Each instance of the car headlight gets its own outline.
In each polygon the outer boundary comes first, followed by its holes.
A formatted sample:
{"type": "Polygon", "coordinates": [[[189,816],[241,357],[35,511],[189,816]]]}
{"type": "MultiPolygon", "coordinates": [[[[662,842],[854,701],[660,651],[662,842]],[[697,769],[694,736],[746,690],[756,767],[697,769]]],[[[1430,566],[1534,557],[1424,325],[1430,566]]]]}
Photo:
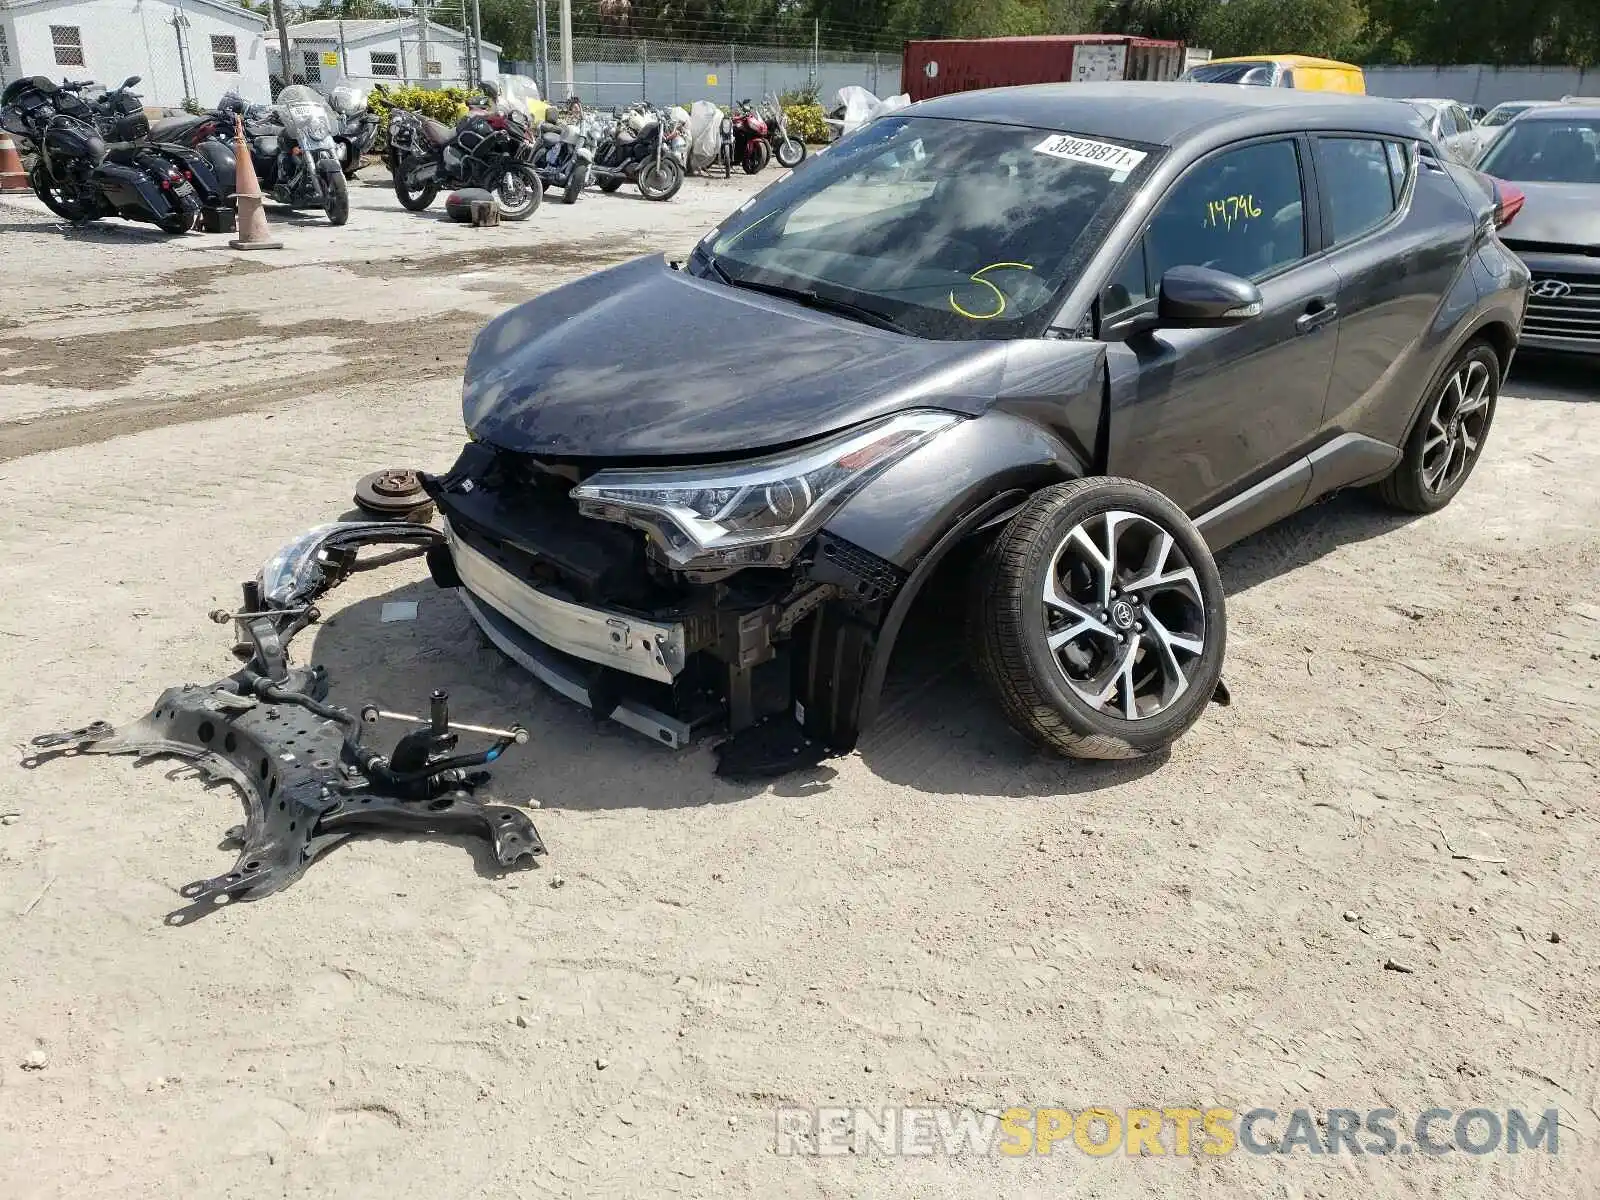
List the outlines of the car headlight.
{"type": "Polygon", "coordinates": [[[850,496],[874,476],[961,420],[955,413],[915,409],[825,440],[760,459],[696,468],[601,470],[571,492],[583,515],[644,528],[674,566],[781,566],[793,558],[805,541],[850,496]]]}

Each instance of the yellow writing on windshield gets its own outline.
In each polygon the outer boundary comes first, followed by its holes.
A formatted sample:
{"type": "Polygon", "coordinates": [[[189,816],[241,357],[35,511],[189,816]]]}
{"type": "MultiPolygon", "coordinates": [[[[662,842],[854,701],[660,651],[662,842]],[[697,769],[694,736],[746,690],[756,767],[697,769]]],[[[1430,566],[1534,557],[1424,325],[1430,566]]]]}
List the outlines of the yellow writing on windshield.
{"type": "Polygon", "coordinates": [[[983,312],[970,311],[959,303],[953,289],[949,296],[949,303],[952,309],[963,317],[974,320],[989,320],[1000,316],[1006,309],[1007,301],[1003,292],[985,277],[988,272],[1003,269],[1010,269],[1030,271],[1034,269],[1030,264],[1007,262],[1000,262],[986,266],[971,274],[970,279],[973,283],[981,285],[991,292],[994,305],[993,311],[983,312]]]}
{"type": "Polygon", "coordinates": [[[1233,228],[1235,224],[1250,218],[1261,217],[1262,211],[1255,202],[1252,194],[1245,193],[1208,201],[1204,223],[1207,228],[1233,228]]]}

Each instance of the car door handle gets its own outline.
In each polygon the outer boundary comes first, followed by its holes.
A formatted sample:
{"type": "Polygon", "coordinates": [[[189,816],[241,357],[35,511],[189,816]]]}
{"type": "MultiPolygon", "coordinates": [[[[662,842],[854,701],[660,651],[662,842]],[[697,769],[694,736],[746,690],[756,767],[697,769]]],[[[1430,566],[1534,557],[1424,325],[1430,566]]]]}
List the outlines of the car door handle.
{"type": "Polygon", "coordinates": [[[1304,334],[1312,332],[1335,319],[1338,311],[1335,303],[1322,300],[1315,300],[1308,307],[1305,313],[1295,320],[1297,333],[1304,334]]]}

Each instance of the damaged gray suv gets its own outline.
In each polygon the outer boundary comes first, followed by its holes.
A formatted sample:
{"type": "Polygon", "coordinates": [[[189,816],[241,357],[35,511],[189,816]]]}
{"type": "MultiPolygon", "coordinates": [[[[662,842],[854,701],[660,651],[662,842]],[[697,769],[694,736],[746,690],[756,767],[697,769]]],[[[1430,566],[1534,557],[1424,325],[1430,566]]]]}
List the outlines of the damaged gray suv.
{"type": "Polygon", "coordinates": [[[950,95],[880,119],[751,199],[677,264],[650,257],[595,274],[506,312],[480,332],[465,368],[464,413],[471,440],[452,469],[424,483],[444,519],[428,562],[499,648],[564,695],[674,747],[709,729],[729,730],[720,769],[760,774],[849,749],[872,720],[892,650],[928,577],[961,546],[973,547],[970,651],[1010,722],[1040,745],[1075,756],[1120,758],[1159,750],[1183,734],[1224,690],[1225,594],[1211,552],[1338,490],[1364,484],[1408,512],[1436,511],[1464,485],[1483,448],[1520,327],[1530,276],[1497,237],[1515,195],[1443,158],[1412,107],[1366,98],[1191,85],[1076,84],[950,95]]]}

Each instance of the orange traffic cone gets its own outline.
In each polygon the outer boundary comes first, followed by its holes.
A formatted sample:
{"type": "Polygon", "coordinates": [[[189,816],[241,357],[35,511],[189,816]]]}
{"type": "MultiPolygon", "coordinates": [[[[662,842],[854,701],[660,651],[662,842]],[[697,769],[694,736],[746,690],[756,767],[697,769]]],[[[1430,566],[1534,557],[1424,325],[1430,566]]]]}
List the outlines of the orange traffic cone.
{"type": "Polygon", "coordinates": [[[12,137],[4,131],[0,131],[0,193],[15,193],[32,192],[31,186],[12,137]]]}
{"type": "Polygon", "coordinates": [[[283,242],[271,239],[264,213],[263,201],[249,148],[245,138],[241,119],[235,114],[236,191],[234,196],[237,212],[237,236],[229,242],[230,248],[242,250],[269,249],[282,248],[283,242]]]}

